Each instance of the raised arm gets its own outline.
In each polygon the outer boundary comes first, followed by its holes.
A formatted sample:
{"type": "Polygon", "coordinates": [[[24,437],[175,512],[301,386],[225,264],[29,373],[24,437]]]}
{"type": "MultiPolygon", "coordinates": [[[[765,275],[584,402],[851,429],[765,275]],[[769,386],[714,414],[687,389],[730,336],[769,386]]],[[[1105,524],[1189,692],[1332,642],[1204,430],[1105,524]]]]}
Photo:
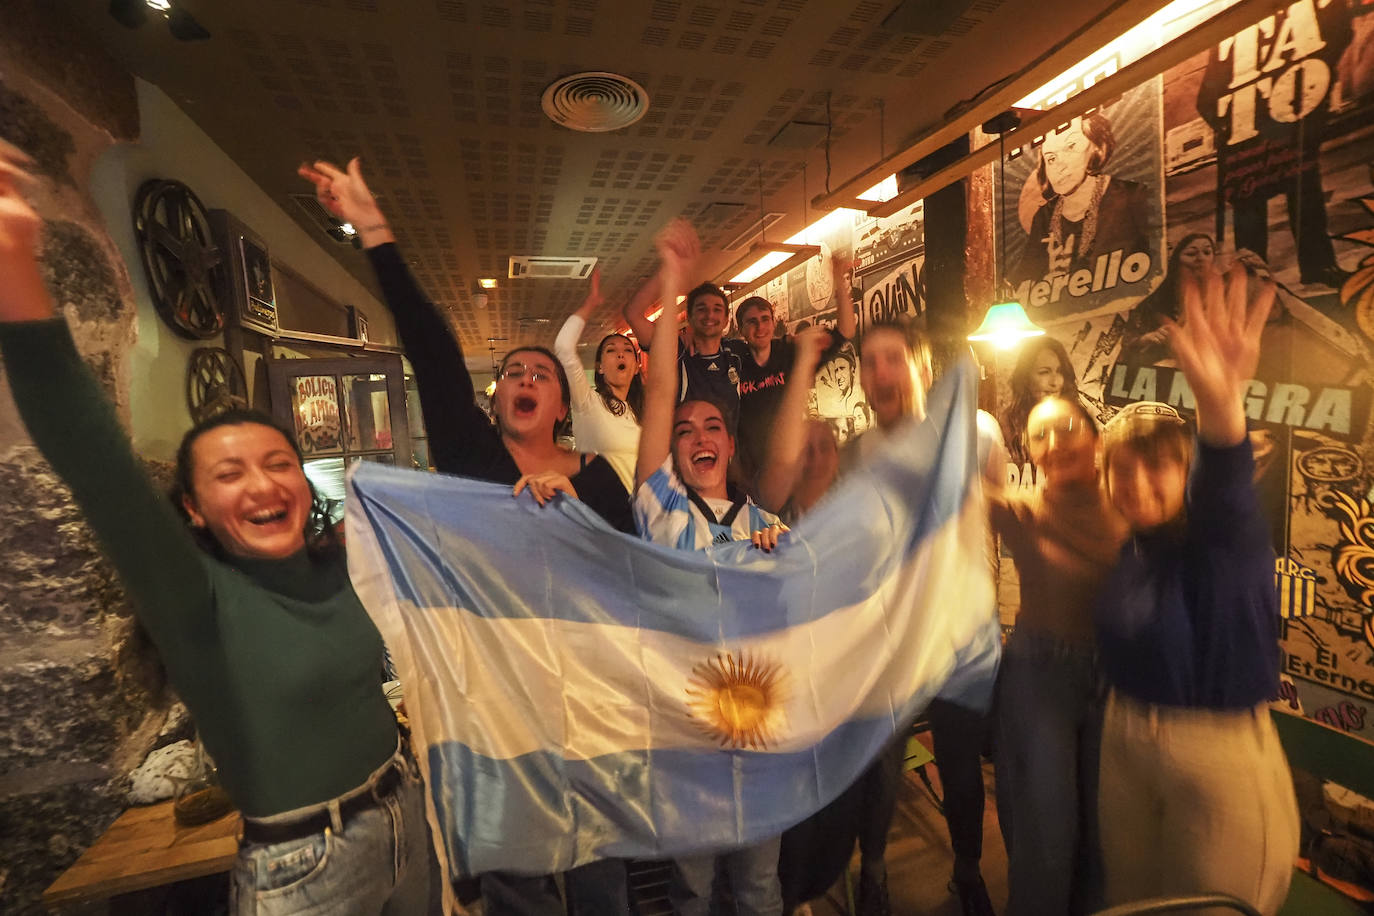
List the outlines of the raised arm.
{"type": "Polygon", "coordinates": [[[854,308],[852,286],[849,280],[849,271],[856,263],[852,258],[831,253],[832,292],[836,299],[836,331],[847,340],[853,340],[857,330],[857,314],[854,308]]]}
{"type": "Polygon", "coordinates": [[[394,234],[361,173],[359,161],[355,156],[344,171],[325,161],[300,166],[298,173],[315,185],[318,200],[329,212],[355,226],[378,279],[384,301],[394,318],[401,342],[415,374],[432,459],[438,471],[488,479],[514,480],[520,476],[494,429],[477,403],[475,391],[458,339],[438,309],[419,288],[396,247],[394,234]]]}
{"type": "Polygon", "coordinates": [[[1243,398],[1246,383],[1253,376],[1258,364],[1260,338],[1275,297],[1274,281],[1255,277],[1256,291],[1250,296],[1251,277],[1245,266],[1237,262],[1225,276],[1213,274],[1200,285],[1190,280],[1183,284],[1185,322],[1180,325],[1166,318],[1172,347],[1195,398],[1199,440],[1217,449],[1238,445],[1247,435],[1243,398]]]}
{"type": "Polygon", "coordinates": [[[575,417],[580,416],[576,411],[587,412],[593,407],[592,400],[596,395],[587,380],[577,349],[590,317],[604,301],[600,288],[600,267],[593,269],[588,292],[580,307],[566,320],[555,339],[553,347],[554,352],[562,364],[569,381],[571,399],[575,417]]]}
{"type": "Polygon", "coordinates": [[[687,271],[696,258],[699,240],[689,223],[679,220],[672,223],[659,234],[656,243],[660,259],[660,268],[656,285],[662,296],[663,308],[657,320],[652,323],[652,347],[645,384],[644,408],[641,419],[641,435],[635,475],[636,486],[643,484],[663,463],[670,451],[673,419],[677,398],[678,379],[676,297],[681,292],[687,271]]]}
{"type": "Polygon", "coordinates": [[[823,327],[811,327],[795,335],[795,355],[767,447],[767,452],[756,482],[759,505],[774,513],[781,512],[800,480],[806,445],[807,400],[821,356],[832,340],[829,330],[823,327]]]}
{"type": "Polygon", "coordinates": [[[0,141],[0,319],[0,350],[18,410],[35,444],[72,491],[73,497],[117,570],[139,616],[171,667],[188,657],[184,650],[213,639],[214,619],[209,582],[201,555],[166,497],[152,484],[135,456],[107,398],[77,352],[66,323],[58,316],[42,279],[36,255],[41,220],[17,191],[17,184],[30,180],[23,170],[29,160],[15,149],[0,141]]]}
{"type": "Polygon", "coordinates": [[[660,297],[660,276],[654,276],[647,280],[639,287],[623,309],[623,313],[641,348],[646,350],[652,348],[653,324],[646,316],[647,312],[660,297]]]}

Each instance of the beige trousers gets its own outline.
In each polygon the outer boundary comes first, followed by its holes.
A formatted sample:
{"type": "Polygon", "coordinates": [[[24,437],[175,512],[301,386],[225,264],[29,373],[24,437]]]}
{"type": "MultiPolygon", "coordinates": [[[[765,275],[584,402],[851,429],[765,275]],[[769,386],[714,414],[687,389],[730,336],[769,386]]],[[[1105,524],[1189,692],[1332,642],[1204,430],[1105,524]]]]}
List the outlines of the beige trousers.
{"type": "Polygon", "coordinates": [[[1107,906],[1158,896],[1198,893],[1225,893],[1248,901],[1264,914],[1277,914],[1286,896],[1299,841],[1299,819],[1291,775],[1266,705],[1235,711],[1188,709],[1143,704],[1112,692],[1106,708],[1100,761],[1099,816],[1107,906]]]}

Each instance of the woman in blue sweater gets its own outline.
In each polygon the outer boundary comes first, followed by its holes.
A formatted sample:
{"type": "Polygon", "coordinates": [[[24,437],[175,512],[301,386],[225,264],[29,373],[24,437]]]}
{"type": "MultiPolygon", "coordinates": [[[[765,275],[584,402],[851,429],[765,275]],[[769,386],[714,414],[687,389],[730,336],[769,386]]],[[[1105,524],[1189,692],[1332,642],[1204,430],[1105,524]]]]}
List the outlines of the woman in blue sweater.
{"type": "Polygon", "coordinates": [[[1162,895],[1220,891],[1247,900],[1264,913],[1276,913],[1284,901],[1298,842],[1299,824],[1291,777],[1266,704],[1278,689],[1278,609],[1273,577],[1275,557],[1252,480],[1254,466],[1241,393],[1257,366],[1260,337],[1275,291],[1237,264],[1224,279],[1219,273],[1185,285],[1183,324],[1168,320],[1171,347],[1196,397],[1197,433],[1194,442],[1174,408],[1153,402],[1133,404],[1111,420],[1105,432],[1104,463],[1109,497],[1133,530],[1098,602],[1097,622],[1102,665],[1111,689],[1104,722],[1100,770],[1099,812],[1107,905],[1162,895]]]}

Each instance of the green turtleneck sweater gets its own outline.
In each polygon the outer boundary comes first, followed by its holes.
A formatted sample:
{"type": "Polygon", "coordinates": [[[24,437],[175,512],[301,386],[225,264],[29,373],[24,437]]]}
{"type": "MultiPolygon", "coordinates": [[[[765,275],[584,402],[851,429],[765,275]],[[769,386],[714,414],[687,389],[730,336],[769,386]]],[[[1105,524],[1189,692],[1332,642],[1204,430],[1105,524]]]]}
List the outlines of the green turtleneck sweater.
{"type": "Polygon", "coordinates": [[[203,742],[217,763],[224,786],[243,814],[265,816],[332,799],[360,784],[396,750],[397,726],[379,685],[383,641],[351,587],[343,557],[315,562],[303,551],[280,561],[212,558],[197,547],[165,496],[160,494],[139,465],[107,399],[79,357],[65,322],[60,319],[0,324],[0,349],[19,411],[36,445],[68,485],[121,577],[139,617],[158,648],[172,683],[193,715],[203,742]]]}

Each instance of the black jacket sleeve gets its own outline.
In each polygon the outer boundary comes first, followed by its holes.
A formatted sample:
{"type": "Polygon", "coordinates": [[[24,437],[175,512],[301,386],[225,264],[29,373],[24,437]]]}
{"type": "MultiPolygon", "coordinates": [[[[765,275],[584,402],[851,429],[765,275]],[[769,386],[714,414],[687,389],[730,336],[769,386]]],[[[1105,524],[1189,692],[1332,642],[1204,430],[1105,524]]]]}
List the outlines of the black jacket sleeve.
{"type": "Polygon", "coordinates": [[[387,307],[393,314],[401,342],[415,373],[432,461],[439,472],[514,484],[521,475],[495,428],[476,402],[475,390],[458,340],[436,306],[423,295],[394,244],[384,244],[367,250],[387,307]]]}

